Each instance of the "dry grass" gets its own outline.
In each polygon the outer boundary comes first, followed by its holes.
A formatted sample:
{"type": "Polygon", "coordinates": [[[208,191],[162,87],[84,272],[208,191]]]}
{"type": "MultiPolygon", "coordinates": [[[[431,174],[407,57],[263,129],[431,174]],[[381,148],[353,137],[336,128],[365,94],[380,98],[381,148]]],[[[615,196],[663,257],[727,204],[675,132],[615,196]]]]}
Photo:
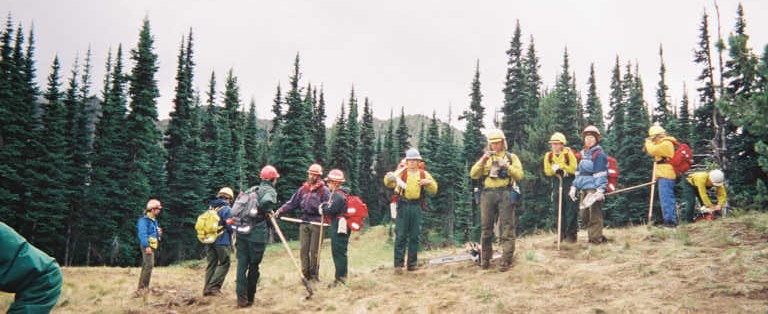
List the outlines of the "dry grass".
{"type": "MultiPolygon", "coordinates": [[[[65,282],[56,313],[190,313],[239,312],[294,313],[304,311],[340,313],[549,313],[556,312],[589,313],[765,313],[768,309],[768,214],[747,214],[743,216],[682,226],[676,230],[641,227],[605,230],[612,242],[598,246],[586,244],[586,234],[580,232],[578,244],[564,244],[557,252],[551,233],[517,239],[516,263],[509,272],[483,271],[469,262],[424,267],[418,271],[394,276],[392,268],[392,244],[387,242],[387,228],[372,228],[364,234],[355,233],[350,245],[350,282],[348,287],[326,288],[326,283],[332,281],[333,268],[328,241],[323,248],[320,274],[323,283],[315,287],[315,296],[310,300],[303,300],[306,293],[299,280],[298,273],[281,246],[274,245],[269,248],[262,264],[262,275],[254,308],[241,310],[235,307],[234,282],[234,265],[224,285],[225,295],[218,297],[201,297],[203,270],[191,262],[178,266],[156,268],[152,278],[153,293],[145,298],[131,298],[138,279],[138,268],[73,267],[63,269],[65,282]]],[[[420,253],[421,260],[459,252],[463,249],[447,249],[420,253]]],[[[0,295],[0,311],[6,310],[12,295],[0,295]]]]}

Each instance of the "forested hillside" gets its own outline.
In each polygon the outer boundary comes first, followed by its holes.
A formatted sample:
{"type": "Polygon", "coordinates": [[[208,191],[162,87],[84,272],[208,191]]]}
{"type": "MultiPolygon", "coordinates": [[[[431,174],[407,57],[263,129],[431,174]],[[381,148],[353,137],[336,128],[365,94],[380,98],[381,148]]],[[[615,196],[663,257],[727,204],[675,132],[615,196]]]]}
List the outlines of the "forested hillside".
{"type": "MultiPolygon", "coordinates": [[[[505,98],[498,113],[482,100],[480,61],[466,83],[468,97],[465,104],[450,106],[427,117],[408,112],[416,104],[394,105],[396,111],[375,113],[386,120],[374,119],[373,100],[352,88],[343,99],[327,99],[321,84],[309,84],[313,73],[302,73],[301,55],[296,53],[286,85],[275,84],[270,120],[257,115],[255,102],[244,103],[235,71],[203,73],[195,67],[195,40],[190,29],[178,46],[173,107],[167,126],[158,127],[158,91],[156,73],[159,66],[150,20],[141,21],[136,47],[117,46],[110,50],[105,65],[92,64],[90,50],[69,69],[62,69],[56,56],[48,69],[35,69],[35,30],[22,27],[9,14],[0,37],[0,219],[64,265],[134,266],[140,261],[135,223],[149,197],[161,198],[164,208],[158,221],[165,231],[158,262],[165,265],[199,257],[201,252],[193,230],[194,221],[210,197],[224,185],[239,191],[257,183],[259,169],[270,163],[282,174],[277,187],[280,202],[287,200],[306,178],[306,169],[312,162],[344,170],[353,193],[361,196],[370,207],[369,226],[389,223],[388,204],[391,192],[382,187],[382,175],[394,169],[408,147],[417,146],[440,187],[438,194],[428,199],[430,209],[424,213],[423,248],[460,244],[479,237],[479,213],[470,192],[479,184],[469,179],[467,170],[485,150],[485,130],[496,127],[504,131],[512,152],[520,156],[525,170],[516,232],[522,235],[555,227],[551,193],[557,186],[542,174],[542,161],[549,137],[556,131],[564,133],[571,147],[581,147],[580,129],[593,124],[602,132],[602,147],[619,161],[619,188],[650,182],[652,161],[641,149],[649,126],[659,124],[679,140],[690,143],[696,156],[694,170],[721,168],[726,173],[729,208],[766,210],[768,195],[768,44],[761,52],[750,49],[748,21],[747,9],[739,6],[737,15],[726,20],[736,22],[721,35],[713,26],[711,12],[705,9],[696,28],[699,34],[690,59],[700,70],[683,95],[669,95],[663,44],[658,48],[659,58],[658,71],[659,77],[642,77],[633,55],[617,55],[611,70],[609,99],[600,99],[594,69],[573,69],[568,48],[563,48],[560,75],[542,78],[534,34],[524,34],[520,23],[510,35],[507,64],[491,65],[506,68],[506,83],[501,91],[505,98]],[[194,76],[209,77],[206,88],[193,87],[194,76]],[[339,116],[325,116],[329,104],[340,104],[339,116]],[[105,66],[105,77],[91,77],[93,67],[105,66]],[[576,73],[588,73],[585,87],[577,84],[576,73]],[[655,90],[656,99],[643,99],[646,89],[655,90]],[[101,90],[93,89],[96,81],[103,82],[101,90]],[[463,125],[465,130],[458,131],[450,125],[463,125]]],[[[605,211],[606,224],[613,227],[647,222],[648,190],[642,189],[609,197],[605,211]]],[[[289,238],[298,236],[295,226],[285,225],[289,238]]]]}

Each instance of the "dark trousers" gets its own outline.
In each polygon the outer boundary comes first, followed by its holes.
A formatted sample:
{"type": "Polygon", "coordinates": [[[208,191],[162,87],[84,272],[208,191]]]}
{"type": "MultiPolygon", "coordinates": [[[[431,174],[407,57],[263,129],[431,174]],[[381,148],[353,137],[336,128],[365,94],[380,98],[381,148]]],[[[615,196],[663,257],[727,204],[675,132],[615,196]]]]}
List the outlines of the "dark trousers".
{"type": "Polygon", "coordinates": [[[421,230],[421,206],[419,201],[398,201],[398,207],[395,228],[394,267],[403,267],[405,262],[406,248],[407,248],[407,267],[417,267],[417,254],[419,247],[419,237],[421,230]]]}
{"type": "Polygon", "coordinates": [[[349,237],[352,231],[348,229],[346,234],[340,234],[337,232],[339,223],[337,219],[334,219],[330,227],[332,256],[335,267],[335,279],[338,280],[345,281],[347,276],[348,268],[348,258],[347,253],[348,249],[349,237]]]}
{"type": "MultiPolygon", "coordinates": [[[[574,176],[563,177],[562,184],[562,206],[561,229],[560,239],[563,240],[576,241],[577,237],[578,228],[577,215],[578,217],[577,203],[573,202],[567,194],[570,187],[574,179],[574,176]]],[[[552,195],[554,223],[553,229],[557,231],[558,211],[558,202],[560,199],[558,195],[560,182],[558,178],[553,176],[554,188],[552,195]]]]}
{"type": "Polygon", "coordinates": [[[499,235],[499,241],[503,251],[502,258],[502,264],[509,265],[512,261],[515,249],[515,205],[511,199],[511,189],[507,187],[501,188],[486,189],[482,192],[481,203],[481,242],[482,258],[483,262],[490,261],[493,255],[493,250],[492,245],[494,224],[498,218],[500,234],[499,235]]]}
{"type": "MultiPolygon", "coordinates": [[[[602,233],[603,225],[603,214],[602,210],[604,206],[604,200],[594,202],[589,208],[582,209],[580,210],[582,219],[587,228],[589,242],[594,243],[604,243],[606,240],[602,233]]],[[[587,194],[596,191],[593,189],[589,189],[580,191],[580,199],[584,199],[587,194]]]]}
{"type": "Polygon", "coordinates": [[[203,292],[206,293],[212,293],[220,290],[230,267],[230,257],[231,249],[229,245],[221,245],[209,244],[205,246],[207,257],[207,265],[205,277],[205,282],[203,292]]]}
{"type": "Polygon", "coordinates": [[[236,291],[238,303],[242,305],[253,303],[255,296],[257,283],[260,276],[259,265],[262,260],[266,245],[264,242],[254,242],[248,241],[242,238],[238,238],[236,244],[236,254],[238,262],[237,267],[236,291]]]}
{"type": "Polygon", "coordinates": [[[153,267],[154,267],[154,254],[147,254],[142,248],[142,257],[143,255],[142,266],[138,288],[140,290],[149,288],[150,281],[153,267]]]}

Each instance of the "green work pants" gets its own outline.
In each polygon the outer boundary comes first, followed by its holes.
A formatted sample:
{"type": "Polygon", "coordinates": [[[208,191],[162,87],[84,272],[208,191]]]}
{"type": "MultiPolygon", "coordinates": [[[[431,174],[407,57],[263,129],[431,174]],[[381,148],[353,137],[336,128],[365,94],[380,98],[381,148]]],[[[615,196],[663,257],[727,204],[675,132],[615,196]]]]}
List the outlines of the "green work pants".
{"type": "Polygon", "coordinates": [[[335,280],[347,281],[346,280],[348,269],[348,258],[347,253],[350,233],[353,232],[348,228],[346,234],[341,234],[337,232],[339,223],[339,219],[331,219],[333,220],[330,228],[332,257],[335,265],[335,280]]]}
{"type": "Polygon", "coordinates": [[[693,222],[693,219],[697,216],[695,215],[697,204],[697,199],[700,204],[704,204],[702,203],[701,198],[698,194],[698,190],[693,186],[686,180],[682,180],[683,190],[683,196],[686,202],[682,216],[683,220],[686,222],[693,222]]]}
{"type": "MultiPolygon", "coordinates": [[[[589,208],[581,209],[580,212],[582,219],[586,224],[588,233],[588,238],[590,243],[602,243],[606,240],[602,233],[603,225],[603,213],[602,211],[605,201],[601,200],[593,203],[589,208]]],[[[590,192],[596,191],[593,189],[580,191],[580,199],[582,199],[590,192]]]]}
{"type": "MultiPolygon", "coordinates": [[[[577,203],[573,202],[567,194],[574,179],[573,175],[562,178],[562,205],[561,230],[560,239],[575,242],[577,238],[578,226],[577,218],[578,214],[577,208],[577,203]]],[[[553,183],[554,189],[552,194],[554,225],[553,229],[557,231],[558,211],[558,203],[560,199],[558,195],[560,188],[560,182],[556,175],[553,177],[553,183]]]]}
{"type": "Polygon", "coordinates": [[[481,198],[481,241],[482,261],[487,263],[493,257],[493,249],[492,245],[494,234],[494,224],[498,219],[500,232],[499,237],[500,245],[503,251],[501,261],[502,265],[511,265],[515,249],[515,205],[512,201],[511,196],[511,188],[507,187],[502,188],[492,188],[483,190],[481,198]]]}
{"type": "Polygon", "coordinates": [[[224,245],[206,244],[205,248],[207,256],[207,265],[205,277],[205,282],[203,292],[206,293],[213,293],[220,290],[230,267],[230,257],[231,249],[229,245],[224,245]]]}
{"type": "Polygon", "coordinates": [[[300,225],[299,229],[300,231],[300,256],[302,271],[306,279],[310,280],[311,279],[318,280],[318,249],[320,237],[320,226],[306,223],[300,225]]]}
{"type": "Polygon", "coordinates": [[[419,201],[404,201],[400,200],[398,204],[395,228],[394,267],[403,267],[405,262],[406,246],[408,259],[407,264],[408,267],[417,267],[417,254],[419,247],[419,237],[421,230],[421,205],[419,201]]]}
{"type": "Polygon", "coordinates": [[[264,242],[251,242],[238,235],[236,243],[236,254],[238,262],[237,266],[236,291],[238,304],[252,304],[254,300],[258,281],[260,276],[259,265],[262,260],[266,245],[264,242]]]}
{"type": "Polygon", "coordinates": [[[142,250],[142,254],[143,258],[142,262],[142,266],[138,288],[140,290],[149,288],[150,281],[153,267],[154,267],[154,249],[152,254],[148,254],[142,250]]]}

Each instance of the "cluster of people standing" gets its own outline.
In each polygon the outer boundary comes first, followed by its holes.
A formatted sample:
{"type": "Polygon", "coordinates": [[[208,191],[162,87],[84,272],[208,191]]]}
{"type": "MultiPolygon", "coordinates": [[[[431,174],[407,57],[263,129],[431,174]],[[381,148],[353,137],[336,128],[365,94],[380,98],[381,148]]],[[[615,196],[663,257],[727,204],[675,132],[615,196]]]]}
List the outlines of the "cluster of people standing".
{"type": "MultiPolygon", "coordinates": [[[[208,263],[202,295],[218,295],[231,264],[230,259],[234,234],[237,263],[236,293],[238,307],[247,307],[253,304],[260,272],[259,268],[268,240],[268,221],[294,211],[299,211],[299,233],[301,270],[303,278],[319,283],[319,250],[323,239],[322,228],[326,221],[330,221],[332,257],[335,265],[334,281],[328,287],[346,285],[348,272],[347,249],[351,232],[341,220],[347,209],[346,196],[351,191],[344,185],[345,175],[340,169],[332,169],[324,180],[322,165],[312,163],[307,170],[308,178],[283,205],[278,205],[275,187],[280,174],[273,166],[267,165],[260,172],[261,181],[258,187],[258,214],[251,222],[250,232],[244,233],[234,231],[230,207],[234,200],[234,191],[224,186],[210,203],[211,208],[217,208],[224,231],[214,243],[204,245],[208,263]]],[[[561,132],[554,133],[549,140],[550,150],[543,158],[544,173],[560,186],[554,197],[557,219],[563,223],[558,241],[577,242],[578,214],[586,226],[589,243],[600,244],[609,241],[603,234],[603,208],[608,187],[608,158],[600,144],[601,133],[595,126],[587,126],[581,133],[584,145],[581,150],[575,151],[567,147],[567,139],[561,132]]],[[[498,238],[502,252],[497,269],[504,273],[512,267],[515,248],[515,210],[521,198],[518,182],[525,176],[519,156],[509,151],[504,133],[500,130],[490,130],[487,151],[472,165],[469,176],[483,185],[478,191],[481,216],[481,236],[479,265],[483,270],[492,268],[494,237],[498,238]],[[493,231],[498,225],[498,235],[493,231]]],[[[409,148],[398,168],[384,175],[384,185],[395,190],[389,212],[395,222],[394,269],[396,274],[418,270],[419,236],[421,232],[422,211],[426,209],[426,194],[437,194],[438,184],[425,168],[425,162],[416,148],[409,148]]],[[[654,179],[658,185],[665,226],[674,227],[678,224],[675,206],[674,186],[677,175],[667,162],[675,152],[675,139],[668,136],[662,127],[652,126],[643,149],[654,158],[654,179]]],[[[720,170],[692,172],[687,176],[685,220],[693,221],[696,198],[711,213],[723,210],[726,199],[723,174],[720,170]],[[717,205],[713,205],[707,195],[707,188],[717,188],[717,205]]],[[[147,203],[145,214],[137,221],[143,259],[138,292],[148,289],[156,249],[163,230],[157,226],[157,217],[162,207],[159,200],[153,199],[147,203]]]]}

